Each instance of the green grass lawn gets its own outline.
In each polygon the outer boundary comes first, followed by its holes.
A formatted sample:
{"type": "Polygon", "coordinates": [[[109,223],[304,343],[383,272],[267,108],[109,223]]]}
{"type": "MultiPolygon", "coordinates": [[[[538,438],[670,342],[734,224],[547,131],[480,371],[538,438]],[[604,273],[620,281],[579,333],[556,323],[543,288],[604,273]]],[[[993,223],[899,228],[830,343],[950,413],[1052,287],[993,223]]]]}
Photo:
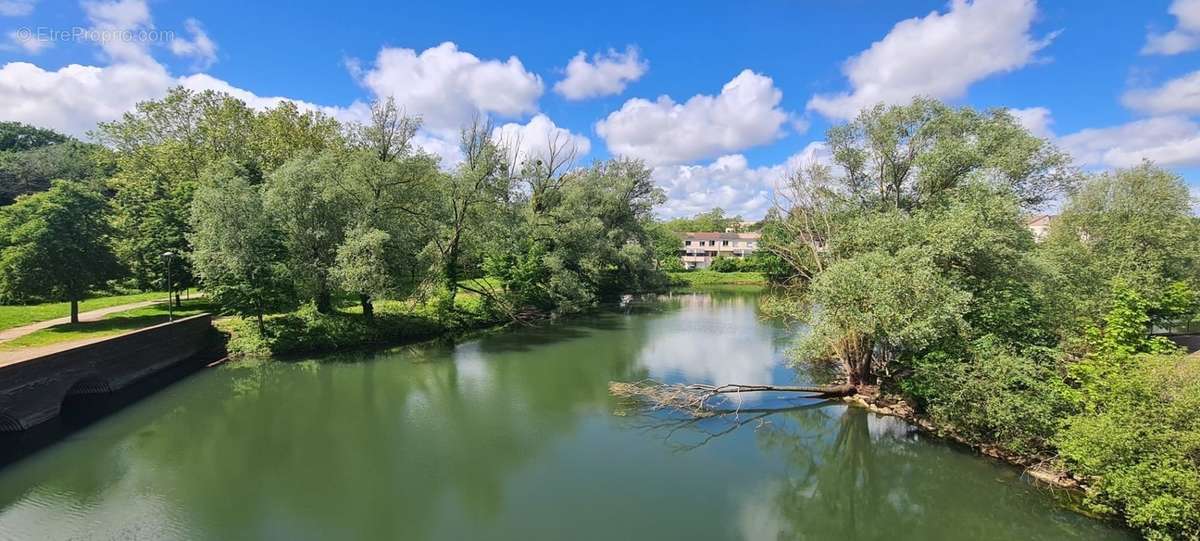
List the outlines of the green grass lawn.
{"type": "Polygon", "coordinates": [[[673,286],[729,285],[764,285],[768,282],[763,274],[756,272],[731,272],[725,273],[706,270],[693,270],[695,271],[672,272],[668,273],[673,286]]]}
{"type": "MultiPolygon", "coordinates": [[[[70,316],[70,302],[56,302],[33,305],[0,305],[0,330],[63,317],[70,316]]],[[[104,296],[87,299],[80,302],[79,308],[80,312],[99,309],[125,304],[166,298],[166,292],[151,292],[123,295],[104,296]]]]}
{"type": "MultiPolygon", "coordinates": [[[[168,318],[168,310],[165,303],[111,314],[100,320],[75,324],[61,324],[26,335],[0,344],[0,350],[15,350],[89,338],[96,338],[113,335],[166,322],[168,318]]],[[[212,311],[213,307],[209,301],[202,298],[183,301],[182,307],[174,309],[175,318],[184,317],[212,311]]]]}

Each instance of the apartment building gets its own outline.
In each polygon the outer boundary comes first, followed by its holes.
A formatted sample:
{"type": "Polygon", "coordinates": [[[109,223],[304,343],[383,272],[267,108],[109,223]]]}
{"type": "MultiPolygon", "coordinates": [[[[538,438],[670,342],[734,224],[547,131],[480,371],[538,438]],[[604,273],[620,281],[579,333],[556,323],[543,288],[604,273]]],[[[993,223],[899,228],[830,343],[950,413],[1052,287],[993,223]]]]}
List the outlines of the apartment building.
{"type": "Polygon", "coordinates": [[[752,233],[719,232],[690,232],[681,234],[683,241],[683,248],[680,254],[686,269],[701,269],[706,268],[719,256],[738,258],[746,257],[758,249],[761,234],[756,232],[752,233]]]}

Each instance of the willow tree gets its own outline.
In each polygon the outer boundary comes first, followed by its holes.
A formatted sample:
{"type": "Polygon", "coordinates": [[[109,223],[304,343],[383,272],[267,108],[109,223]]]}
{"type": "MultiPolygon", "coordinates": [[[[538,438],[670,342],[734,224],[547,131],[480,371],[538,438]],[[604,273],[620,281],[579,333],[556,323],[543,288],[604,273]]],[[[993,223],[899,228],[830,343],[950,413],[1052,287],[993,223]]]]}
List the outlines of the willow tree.
{"type": "Polygon", "coordinates": [[[420,252],[429,239],[430,226],[428,197],[438,176],[437,159],[413,145],[412,140],[421,124],[419,118],[404,115],[390,98],[372,103],[370,122],[351,126],[350,150],[341,180],[336,186],[346,201],[347,229],[345,241],[338,249],[335,277],[342,288],[357,295],[364,314],[369,317],[373,315],[373,299],[384,294],[403,294],[411,291],[423,274],[420,252]]]}
{"type": "Polygon", "coordinates": [[[336,260],[338,247],[342,243],[347,226],[347,199],[340,187],[344,164],[339,153],[327,151],[323,152],[304,152],[286,163],[267,177],[263,193],[263,209],[273,220],[281,235],[287,254],[289,272],[298,290],[322,313],[333,312],[333,296],[336,286],[332,273],[336,260]]]}
{"type": "Polygon", "coordinates": [[[1029,133],[1007,109],[996,109],[980,112],[968,107],[955,108],[930,99],[918,98],[906,105],[877,105],[860,113],[853,121],[830,128],[827,133],[828,160],[806,164],[792,173],[782,189],[777,202],[779,220],[773,225],[780,234],[764,239],[764,247],[793,266],[793,274],[810,281],[830,260],[822,245],[839,232],[845,219],[871,211],[895,211],[907,214],[955,197],[965,185],[984,183],[1014,195],[1023,211],[1035,210],[1073,189],[1082,178],[1067,154],[1048,141],[1029,133]]]}
{"type": "Polygon", "coordinates": [[[209,296],[220,305],[237,313],[255,316],[261,331],[264,327],[263,316],[268,312],[295,304],[285,265],[285,254],[281,237],[264,208],[259,187],[252,186],[235,164],[223,161],[211,167],[202,178],[192,203],[190,222],[192,232],[188,238],[193,247],[191,261],[209,296]]]}

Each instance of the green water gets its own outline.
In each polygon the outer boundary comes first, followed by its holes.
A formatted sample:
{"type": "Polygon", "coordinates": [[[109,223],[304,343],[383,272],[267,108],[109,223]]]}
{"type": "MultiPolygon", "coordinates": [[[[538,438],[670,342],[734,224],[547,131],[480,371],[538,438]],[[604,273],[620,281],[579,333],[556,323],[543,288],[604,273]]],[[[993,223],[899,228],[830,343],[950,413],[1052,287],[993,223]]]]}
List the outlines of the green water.
{"type": "Polygon", "coordinates": [[[546,328],[512,331],[449,347],[408,348],[384,353],[328,356],[301,362],[230,365],[201,372],[0,471],[0,539],[333,539],[569,539],[887,539],[1124,539],[1129,534],[1060,508],[1050,492],[1023,481],[1014,470],[916,434],[900,421],[837,405],[777,397],[745,402],[740,417],[686,425],[666,416],[623,415],[606,393],[609,380],[780,382],[807,379],[780,364],[796,331],[758,320],[754,293],[714,292],[675,295],[628,310],[546,328]]]}

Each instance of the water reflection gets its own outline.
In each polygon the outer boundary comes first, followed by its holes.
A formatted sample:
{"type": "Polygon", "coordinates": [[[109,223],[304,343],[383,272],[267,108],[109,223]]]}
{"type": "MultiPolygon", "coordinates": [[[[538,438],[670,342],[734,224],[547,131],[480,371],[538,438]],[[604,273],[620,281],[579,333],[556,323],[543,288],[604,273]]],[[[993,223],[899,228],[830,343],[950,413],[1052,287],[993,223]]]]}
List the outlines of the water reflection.
{"type": "Polygon", "coordinates": [[[764,453],[784,459],[781,473],[760,480],[752,490],[737,492],[739,536],[744,539],[851,539],[855,540],[946,539],[1133,539],[1131,535],[1054,506],[1046,491],[1021,479],[1015,470],[940,443],[925,441],[914,428],[898,419],[876,415],[831,401],[800,407],[752,412],[697,420],[652,413],[645,425],[677,449],[696,452],[724,437],[736,437],[740,431],[751,433],[764,453]]]}
{"type": "Polygon", "coordinates": [[[652,378],[666,382],[731,383],[765,383],[793,378],[782,362],[780,343],[790,339],[784,328],[759,321],[755,296],[691,292],[666,296],[663,301],[679,309],[669,317],[653,319],[649,324],[648,338],[638,353],[638,364],[646,368],[652,378]]]}
{"type": "Polygon", "coordinates": [[[495,335],[453,347],[406,348],[390,352],[328,356],[296,363],[235,364],[202,373],[90,427],[55,446],[0,471],[0,539],[543,539],[849,539],[1014,538],[1112,538],[1121,534],[1051,506],[1048,499],[1019,482],[1012,471],[915,437],[905,426],[836,405],[772,398],[742,410],[735,427],[714,419],[682,431],[707,441],[681,453],[662,429],[637,425],[666,417],[616,417],[606,384],[648,378],[703,380],[778,381],[794,377],[778,363],[792,333],[758,320],[752,295],[672,295],[656,310],[640,310],[495,335]]]}

